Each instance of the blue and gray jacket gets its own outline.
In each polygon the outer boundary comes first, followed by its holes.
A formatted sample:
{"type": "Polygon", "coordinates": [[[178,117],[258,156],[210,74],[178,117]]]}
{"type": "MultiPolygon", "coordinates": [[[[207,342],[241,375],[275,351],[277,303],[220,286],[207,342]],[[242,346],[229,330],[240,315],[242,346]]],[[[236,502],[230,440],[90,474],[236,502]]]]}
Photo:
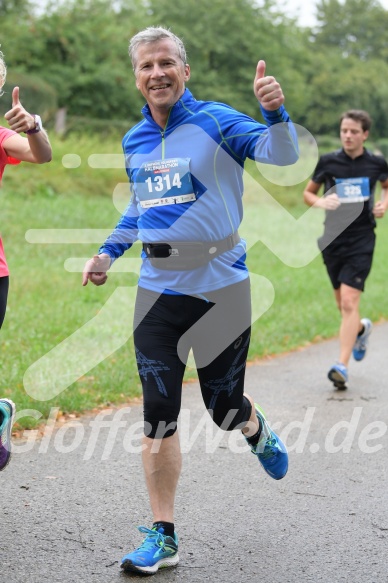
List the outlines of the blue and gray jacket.
{"type": "MultiPolygon", "coordinates": [[[[179,101],[172,107],[164,130],[154,122],[147,104],[142,110],[144,119],[127,132],[122,142],[132,196],[129,204],[113,232],[101,247],[98,253],[107,253],[113,261],[122,255],[137,240],[147,243],[183,241],[210,242],[223,240],[237,231],[243,217],[242,203],[244,162],[248,158],[260,162],[282,166],[295,163],[298,158],[297,136],[286,110],[282,107],[275,111],[261,110],[267,126],[222,103],[197,101],[187,88],[179,101]]],[[[168,271],[154,267],[143,250],[139,286],[161,293],[200,294],[239,282],[248,276],[245,260],[245,243],[242,239],[233,249],[225,252],[193,271],[168,271]]]]}

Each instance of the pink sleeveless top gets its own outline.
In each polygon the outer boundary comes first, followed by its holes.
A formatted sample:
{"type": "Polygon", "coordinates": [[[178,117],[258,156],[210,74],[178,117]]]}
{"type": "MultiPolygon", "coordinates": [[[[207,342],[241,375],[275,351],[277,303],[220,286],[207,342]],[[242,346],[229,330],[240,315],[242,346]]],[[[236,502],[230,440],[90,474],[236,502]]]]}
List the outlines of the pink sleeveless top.
{"type": "MultiPolygon", "coordinates": [[[[6,139],[15,134],[15,132],[9,129],[0,126],[0,185],[2,178],[3,174],[6,164],[17,164],[21,162],[15,159],[8,156],[3,147],[3,143],[6,139]]],[[[0,277],[3,277],[9,275],[9,272],[5,256],[4,251],[2,240],[0,235],[0,277]]],[[[0,228],[1,230],[1,223],[0,228]]]]}

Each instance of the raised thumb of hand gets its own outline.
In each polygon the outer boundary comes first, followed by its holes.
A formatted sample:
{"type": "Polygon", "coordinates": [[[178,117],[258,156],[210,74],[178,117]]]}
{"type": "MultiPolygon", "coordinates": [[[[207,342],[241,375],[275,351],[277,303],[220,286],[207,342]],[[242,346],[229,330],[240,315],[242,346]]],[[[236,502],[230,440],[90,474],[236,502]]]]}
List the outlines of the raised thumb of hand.
{"type": "Polygon", "coordinates": [[[259,60],[256,71],[256,79],[260,79],[264,78],[266,69],[266,64],[264,60],[259,60]]]}
{"type": "Polygon", "coordinates": [[[14,88],[12,92],[12,107],[14,107],[20,104],[19,93],[19,87],[14,87],[14,88]]]}

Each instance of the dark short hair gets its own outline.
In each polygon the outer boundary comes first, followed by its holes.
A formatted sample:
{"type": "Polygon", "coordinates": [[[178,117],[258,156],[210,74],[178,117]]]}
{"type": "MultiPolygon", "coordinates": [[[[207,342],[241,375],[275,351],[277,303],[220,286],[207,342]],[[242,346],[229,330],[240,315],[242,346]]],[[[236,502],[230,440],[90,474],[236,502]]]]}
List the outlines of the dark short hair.
{"type": "Polygon", "coordinates": [[[366,111],[362,110],[353,109],[345,112],[341,115],[340,120],[340,124],[345,119],[351,119],[360,123],[364,132],[369,130],[371,126],[372,122],[370,115],[366,111]]]}

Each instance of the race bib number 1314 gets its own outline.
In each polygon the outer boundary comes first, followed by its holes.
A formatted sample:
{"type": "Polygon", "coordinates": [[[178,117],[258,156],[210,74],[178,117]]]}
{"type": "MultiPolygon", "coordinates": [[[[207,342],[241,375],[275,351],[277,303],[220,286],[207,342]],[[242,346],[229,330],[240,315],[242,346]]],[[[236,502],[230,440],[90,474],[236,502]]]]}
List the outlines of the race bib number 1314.
{"type": "Polygon", "coordinates": [[[171,159],[160,160],[144,163],[139,170],[137,174],[135,188],[138,199],[142,208],[148,208],[176,204],[180,204],[196,200],[193,188],[190,170],[190,158],[169,158],[171,159]]]}

